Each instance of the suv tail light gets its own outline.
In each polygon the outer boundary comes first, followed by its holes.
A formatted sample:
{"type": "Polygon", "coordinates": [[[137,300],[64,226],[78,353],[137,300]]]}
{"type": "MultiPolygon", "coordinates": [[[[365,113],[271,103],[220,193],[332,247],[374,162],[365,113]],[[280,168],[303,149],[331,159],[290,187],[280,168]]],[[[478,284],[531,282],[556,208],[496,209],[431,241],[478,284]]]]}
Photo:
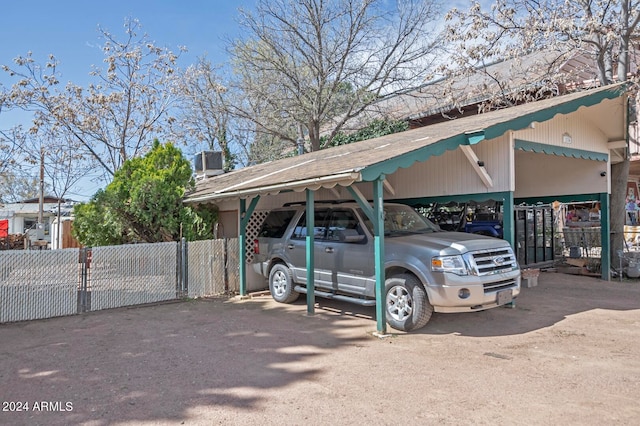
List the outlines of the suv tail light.
{"type": "Polygon", "coordinates": [[[254,239],[253,244],[253,250],[254,254],[260,254],[259,244],[259,240],[258,239],[254,239]]]}

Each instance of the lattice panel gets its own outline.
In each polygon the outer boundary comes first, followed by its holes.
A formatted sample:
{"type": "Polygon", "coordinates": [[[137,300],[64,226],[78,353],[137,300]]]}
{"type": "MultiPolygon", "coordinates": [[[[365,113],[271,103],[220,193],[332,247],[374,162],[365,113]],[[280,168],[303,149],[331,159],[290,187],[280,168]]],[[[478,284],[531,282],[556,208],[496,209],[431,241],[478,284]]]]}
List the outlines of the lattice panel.
{"type": "Polygon", "coordinates": [[[253,246],[253,241],[257,236],[263,223],[269,212],[268,210],[258,210],[253,213],[246,228],[246,238],[245,242],[246,248],[246,263],[248,264],[252,263],[254,259],[253,246]]]}

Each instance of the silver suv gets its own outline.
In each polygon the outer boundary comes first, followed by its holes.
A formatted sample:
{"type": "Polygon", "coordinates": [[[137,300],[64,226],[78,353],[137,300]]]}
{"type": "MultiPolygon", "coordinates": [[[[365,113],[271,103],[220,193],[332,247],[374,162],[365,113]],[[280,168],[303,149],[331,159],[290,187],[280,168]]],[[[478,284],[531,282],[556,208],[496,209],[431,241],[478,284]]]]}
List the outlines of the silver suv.
{"type": "MultiPolygon", "coordinates": [[[[385,250],[385,299],[387,323],[396,330],[409,331],[423,327],[429,320],[433,312],[458,312],[479,311],[510,303],[520,293],[520,270],[511,246],[504,240],[459,232],[445,232],[408,206],[400,204],[384,204],[385,250]]],[[[314,222],[314,251],[316,296],[348,301],[366,306],[375,306],[375,273],[372,223],[355,202],[326,204],[316,202],[314,222]]],[[[286,206],[270,211],[254,244],[255,260],[254,269],[268,279],[271,295],[277,302],[290,303],[296,300],[300,293],[306,293],[306,238],[308,230],[306,224],[306,207],[300,204],[286,206]]]]}

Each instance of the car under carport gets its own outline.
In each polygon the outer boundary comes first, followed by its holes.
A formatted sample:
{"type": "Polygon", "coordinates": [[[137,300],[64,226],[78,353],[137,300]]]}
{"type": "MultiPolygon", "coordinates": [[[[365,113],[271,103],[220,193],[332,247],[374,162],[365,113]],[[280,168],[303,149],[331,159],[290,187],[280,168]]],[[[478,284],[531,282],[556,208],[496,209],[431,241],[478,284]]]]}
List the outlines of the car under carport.
{"type": "MultiPolygon", "coordinates": [[[[247,293],[247,252],[253,242],[246,229],[257,209],[265,211],[291,201],[305,201],[309,213],[314,210],[314,201],[349,197],[359,203],[375,226],[376,289],[384,288],[382,214],[384,200],[413,200],[430,197],[471,197],[476,200],[489,199],[502,201],[505,212],[512,212],[518,200],[568,199],[583,198],[594,199],[601,203],[602,278],[609,280],[609,222],[610,164],[624,160],[618,150],[626,148],[627,95],[625,85],[619,84],[562,96],[492,112],[463,118],[360,142],[248,167],[199,181],[195,190],[184,198],[187,204],[214,204],[221,213],[221,223],[231,237],[237,229],[240,245],[240,294],[247,293]]],[[[309,313],[313,313],[315,298],[313,290],[313,235],[307,239],[308,284],[307,303],[309,313]]],[[[505,213],[503,221],[505,239],[515,246],[514,217],[505,213]]],[[[384,333],[386,329],[381,300],[382,292],[377,291],[378,331],[384,333]]]]}

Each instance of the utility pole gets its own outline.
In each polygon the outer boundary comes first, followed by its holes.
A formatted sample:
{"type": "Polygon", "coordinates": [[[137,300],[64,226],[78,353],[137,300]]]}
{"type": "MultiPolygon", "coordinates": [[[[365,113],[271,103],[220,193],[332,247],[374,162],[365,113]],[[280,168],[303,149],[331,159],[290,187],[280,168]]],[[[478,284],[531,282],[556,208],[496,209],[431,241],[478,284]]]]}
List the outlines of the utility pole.
{"type": "MultiPolygon", "coordinates": [[[[44,160],[45,156],[43,147],[41,147],[40,152],[40,180],[39,201],[38,222],[36,226],[36,239],[39,241],[44,240],[44,221],[43,217],[44,203],[44,160]]],[[[42,247],[40,244],[39,246],[41,249],[42,247]]]]}
{"type": "Polygon", "coordinates": [[[304,129],[302,124],[298,124],[298,134],[297,143],[298,155],[303,155],[304,153],[304,129]]]}
{"type": "Polygon", "coordinates": [[[39,206],[38,223],[39,227],[43,222],[44,195],[44,150],[41,146],[40,153],[40,177],[39,200],[39,206]]]}

